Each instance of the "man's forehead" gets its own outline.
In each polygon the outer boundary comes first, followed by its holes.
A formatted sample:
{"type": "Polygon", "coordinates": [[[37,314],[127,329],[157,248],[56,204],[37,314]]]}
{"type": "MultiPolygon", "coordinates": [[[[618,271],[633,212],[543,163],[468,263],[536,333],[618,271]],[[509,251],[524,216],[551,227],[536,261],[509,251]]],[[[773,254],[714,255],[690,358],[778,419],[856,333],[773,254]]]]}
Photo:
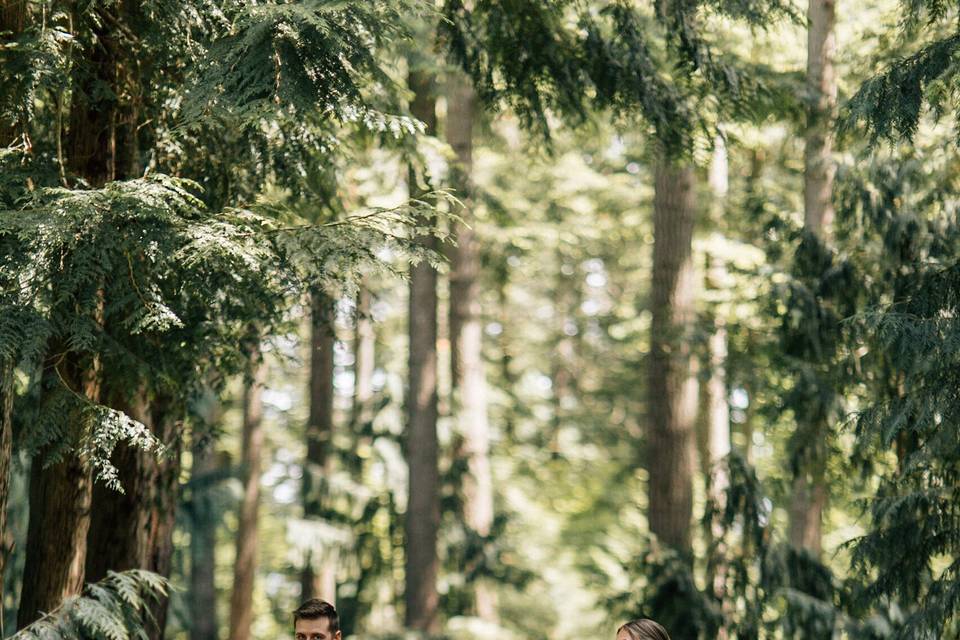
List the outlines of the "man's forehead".
{"type": "Polygon", "coordinates": [[[316,633],[329,633],[329,628],[330,620],[325,617],[320,617],[322,618],[311,619],[302,618],[297,620],[295,624],[295,632],[310,635],[316,633]]]}

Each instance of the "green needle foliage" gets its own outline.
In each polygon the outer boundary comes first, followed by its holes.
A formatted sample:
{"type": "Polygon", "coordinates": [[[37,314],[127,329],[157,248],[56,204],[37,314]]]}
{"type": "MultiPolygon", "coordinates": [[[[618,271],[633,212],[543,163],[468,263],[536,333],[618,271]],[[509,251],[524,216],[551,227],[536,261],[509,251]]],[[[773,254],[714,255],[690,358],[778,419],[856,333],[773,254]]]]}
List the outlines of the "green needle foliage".
{"type": "Polygon", "coordinates": [[[190,93],[186,114],[188,121],[208,110],[225,110],[241,120],[254,121],[277,110],[291,110],[323,119],[333,118],[343,122],[358,122],[377,127],[392,127],[399,133],[401,129],[409,129],[409,120],[394,120],[364,102],[374,95],[381,99],[396,96],[396,88],[376,53],[392,39],[403,36],[401,17],[413,6],[405,3],[312,1],[295,3],[242,6],[234,16],[229,34],[213,43],[206,55],[190,93]]]}
{"type": "Polygon", "coordinates": [[[960,398],[957,393],[956,364],[960,349],[957,319],[957,278],[960,273],[960,229],[957,204],[950,194],[955,186],[956,148],[935,150],[935,142],[880,155],[849,171],[841,182],[842,208],[850,239],[857,238],[859,249],[855,256],[863,266],[869,299],[863,314],[849,324],[862,323],[862,340],[869,348],[861,364],[873,371],[866,380],[867,401],[854,423],[865,473],[879,474],[879,486],[865,507],[870,520],[870,530],[852,543],[854,568],[863,582],[862,598],[872,603],[898,602],[906,614],[903,638],[948,637],[960,630],[960,398]]]}
{"type": "Polygon", "coordinates": [[[216,374],[219,379],[242,370],[252,321],[264,332],[279,330],[289,306],[309,287],[348,285],[360,265],[378,261],[377,252],[387,248],[421,259],[427,255],[408,239],[420,202],[389,211],[374,210],[325,225],[288,224],[245,209],[210,213],[195,195],[196,184],[158,174],[145,179],[112,183],[99,190],[46,189],[37,191],[21,209],[4,212],[0,218],[0,278],[14,287],[0,302],[0,354],[33,374],[30,385],[45,389],[42,402],[25,401],[17,417],[31,427],[25,434],[29,450],[51,447],[54,458],[76,448],[85,453],[104,481],[116,486],[116,476],[108,457],[118,441],[125,440],[149,449],[158,446],[142,427],[120,413],[86,399],[58,374],[57,362],[71,360],[98,364],[106,372],[124,372],[122,376],[111,376],[106,402],[144,391],[152,398],[167,398],[181,408],[216,374]],[[62,427],[64,415],[76,415],[85,430],[72,435],[62,427]]]}
{"type": "Polygon", "coordinates": [[[11,636],[11,640],[132,640],[144,637],[142,629],[152,603],[168,594],[169,583],[162,577],[147,571],[131,570],[123,572],[109,572],[108,576],[99,582],[88,584],[80,595],[68,599],[54,611],[49,612],[40,619],[11,636]]]}
{"type": "Polygon", "coordinates": [[[903,0],[901,4],[903,15],[900,37],[904,43],[919,43],[918,47],[901,44],[907,50],[883,51],[890,60],[885,62],[881,72],[866,80],[845,106],[840,123],[840,129],[849,134],[861,129],[868,133],[872,142],[885,141],[912,140],[916,134],[922,115],[928,111],[937,119],[946,114],[958,117],[956,94],[958,79],[957,57],[960,46],[960,34],[957,29],[955,7],[939,0],[903,0]]]}
{"type": "Polygon", "coordinates": [[[607,108],[621,116],[644,119],[657,141],[670,151],[688,152],[699,129],[711,129],[711,112],[751,120],[777,106],[781,110],[797,110],[786,89],[793,88],[761,65],[744,63],[705,38],[705,14],[719,15],[763,27],[784,16],[797,18],[791,4],[774,0],[762,3],[685,1],[657,3],[652,14],[628,2],[614,1],[592,6],[569,2],[546,3],[523,0],[502,3],[484,2],[468,3],[454,0],[445,3],[438,32],[453,61],[470,74],[478,91],[488,104],[505,104],[518,114],[525,126],[550,140],[551,112],[575,124],[582,123],[593,108],[607,108]],[[691,104],[691,100],[711,102],[706,111],[691,104]]]}

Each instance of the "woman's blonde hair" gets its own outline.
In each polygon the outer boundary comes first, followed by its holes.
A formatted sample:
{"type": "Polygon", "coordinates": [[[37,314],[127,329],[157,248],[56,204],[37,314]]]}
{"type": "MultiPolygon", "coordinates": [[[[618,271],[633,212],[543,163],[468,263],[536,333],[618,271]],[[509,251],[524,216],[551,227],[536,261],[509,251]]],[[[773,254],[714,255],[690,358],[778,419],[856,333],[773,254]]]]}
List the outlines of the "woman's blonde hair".
{"type": "Polygon", "coordinates": [[[622,625],[617,631],[618,636],[621,631],[625,631],[631,640],[670,640],[668,633],[660,624],[652,620],[643,618],[633,620],[622,625]]]}

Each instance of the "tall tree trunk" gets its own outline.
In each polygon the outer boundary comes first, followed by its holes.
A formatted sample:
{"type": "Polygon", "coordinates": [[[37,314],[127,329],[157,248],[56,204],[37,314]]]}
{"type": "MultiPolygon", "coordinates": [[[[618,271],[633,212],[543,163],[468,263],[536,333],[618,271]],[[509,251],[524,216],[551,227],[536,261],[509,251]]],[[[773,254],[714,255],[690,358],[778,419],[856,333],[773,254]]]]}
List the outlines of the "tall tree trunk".
{"type": "MultiPolygon", "coordinates": [[[[835,114],[837,89],[833,62],[835,50],[835,0],[808,0],[808,39],[807,88],[813,99],[809,109],[805,137],[804,193],[805,229],[823,241],[827,240],[834,215],[832,196],[835,168],[832,157],[833,136],[832,129],[835,114]]],[[[818,558],[822,550],[822,519],[828,495],[824,474],[825,460],[815,460],[799,471],[793,481],[789,512],[790,518],[789,536],[791,544],[798,549],[805,549],[818,558]]],[[[798,428],[827,429],[826,425],[798,425],[798,428]]]]}
{"type": "MultiPolygon", "coordinates": [[[[111,459],[119,471],[119,479],[124,489],[122,493],[97,483],[93,490],[90,528],[87,539],[86,581],[97,581],[107,576],[108,572],[142,568],[168,577],[171,569],[176,508],[179,491],[181,447],[175,416],[179,415],[170,401],[162,399],[147,399],[143,392],[129,399],[119,397],[111,404],[145,425],[167,449],[162,456],[121,442],[111,459]]],[[[165,627],[168,600],[164,598],[152,607],[153,623],[146,627],[150,638],[162,639],[165,627]]]]}
{"type": "MultiPolygon", "coordinates": [[[[726,376],[727,334],[725,323],[721,313],[712,310],[707,317],[708,330],[707,351],[701,378],[702,382],[700,394],[702,439],[700,454],[707,499],[719,513],[726,507],[726,492],[729,480],[724,462],[731,450],[731,433],[726,376]]],[[[726,596],[726,555],[720,523],[715,518],[706,533],[708,550],[707,582],[725,615],[729,608],[726,596]]],[[[714,225],[721,221],[725,212],[725,200],[728,189],[728,159],[723,137],[717,136],[710,168],[709,183],[712,197],[710,216],[714,225]]],[[[727,271],[722,258],[706,254],[705,289],[720,290],[726,285],[727,271]]],[[[728,637],[726,628],[718,630],[718,640],[723,640],[728,637]]]]}
{"type": "Polygon", "coordinates": [[[452,171],[452,182],[458,196],[466,205],[461,214],[464,222],[456,225],[454,230],[458,245],[452,250],[449,280],[450,297],[449,312],[449,325],[451,349],[451,372],[452,388],[457,389],[464,375],[462,359],[463,326],[473,313],[472,305],[478,293],[479,254],[470,199],[473,159],[473,133],[476,105],[476,97],[470,81],[460,73],[452,72],[447,77],[447,102],[446,137],[447,141],[456,154],[457,162],[452,171]]]}
{"type": "MultiPolygon", "coordinates": [[[[190,511],[192,515],[190,531],[190,568],[189,607],[191,616],[190,640],[217,640],[218,634],[217,602],[215,582],[216,550],[216,532],[215,507],[211,493],[211,480],[219,470],[214,451],[205,444],[195,428],[191,450],[192,464],[190,481],[191,489],[190,511]]],[[[219,423],[221,416],[219,398],[211,397],[209,410],[203,419],[210,427],[219,423]]]]}
{"type": "MultiPolygon", "coordinates": [[[[171,568],[176,505],[178,497],[182,446],[178,433],[184,410],[170,398],[153,396],[146,387],[131,394],[127,382],[112,384],[107,373],[105,401],[146,425],[167,450],[161,458],[121,442],[113,456],[124,491],[120,493],[99,485],[94,488],[86,565],[87,580],[101,580],[110,570],[145,569],[167,576],[171,568]]],[[[83,43],[87,64],[77,65],[74,75],[66,146],[67,164],[71,172],[95,188],[110,181],[127,179],[140,173],[139,140],[143,60],[132,52],[136,45],[130,32],[120,25],[137,23],[139,6],[126,0],[98,9],[95,23],[88,13],[74,15],[74,23],[92,22],[93,39],[83,43]]],[[[168,602],[165,598],[153,606],[149,637],[160,638],[164,632],[168,602]]]]}
{"type": "Polygon", "coordinates": [[[260,496],[261,463],[264,435],[262,426],[263,410],[262,396],[267,370],[262,354],[257,347],[251,355],[251,377],[245,386],[243,397],[242,461],[244,490],[240,505],[235,557],[233,586],[230,603],[230,621],[229,640],[251,640],[251,628],[253,620],[253,595],[257,564],[258,544],[258,516],[260,496]]]}
{"type": "MultiPolygon", "coordinates": [[[[92,487],[91,471],[85,461],[68,451],[61,460],[45,467],[42,453],[35,456],[31,468],[29,495],[30,510],[23,582],[17,625],[21,629],[61,604],[64,599],[79,593],[83,585],[87,533],[89,528],[92,487]]],[[[55,376],[63,382],[92,402],[100,402],[101,378],[99,359],[93,357],[89,363],[49,361],[45,376],[55,376]]],[[[81,428],[82,419],[77,411],[63,418],[68,424],[65,431],[72,433],[81,428]]],[[[56,353],[61,350],[55,347],[50,352],[56,353]]]]}
{"type": "MultiPolygon", "coordinates": [[[[459,394],[459,422],[468,472],[464,479],[464,514],[467,526],[480,536],[490,536],[494,515],[493,483],[489,457],[490,437],[487,412],[486,383],[482,350],[483,327],[480,280],[481,261],[470,197],[470,182],[472,174],[473,133],[476,105],[476,97],[472,86],[465,76],[456,72],[448,77],[447,140],[457,155],[460,193],[466,205],[462,214],[464,222],[455,226],[457,245],[450,274],[450,319],[452,379],[459,394]]],[[[492,585],[480,579],[474,586],[475,613],[482,619],[496,621],[496,595],[492,585]]]]}
{"type": "MultiPolygon", "coordinates": [[[[307,447],[303,488],[304,514],[306,518],[321,518],[324,514],[326,488],[332,465],[331,451],[333,431],[334,377],[334,301],[323,292],[315,291],[311,298],[311,331],[309,396],[310,400],[309,415],[306,435],[307,447]]],[[[301,599],[318,597],[334,604],[336,593],[336,573],[335,554],[325,548],[317,558],[308,553],[307,562],[301,574],[301,599]]]]}
{"type": "Polygon", "coordinates": [[[692,260],[692,239],[696,207],[693,168],[660,162],[655,172],[653,276],[651,293],[652,313],[648,387],[649,391],[649,433],[647,445],[647,465],[649,476],[649,526],[662,542],[681,552],[689,552],[691,548],[690,525],[692,514],[692,486],[695,420],[697,404],[696,380],[691,376],[691,361],[688,334],[693,315],[695,284],[692,260]]]}
{"type": "MultiPolygon", "coordinates": [[[[702,403],[705,410],[704,424],[706,431],[704,454],[708,498],[721,505],[729,480],[721,463],[731,451],[731,433],[726,376],[727,342],[727,332],[723,316],[714,311],[709,319],[710,323],[702,403]]],[[[716,224],[722,219],[725,213],[725,200],[728,189],[728,163],[726,147],[722,137],[717,136],[710,168],[710,187],[712,198],[710,216],[716,224]]],[[[705,283],[706,289],[721,290],[727,281],[727,269],[722,257],[708,255],[706,256],[705,283]]]]}
{"type": "MultiPolygon", "coordinates": [[[[101,11],[110,12],[113,20],[98,19],[92,22],[87,12],[76,11],[72,19],[75,26],[89,22],[93,37],[79,45],[83,60],[74,65],[69,122],[66,140],[67,161],[71,171],[93,187],[99,187],[132,171],[137,150],[137,120],[134,105],[123,97],[133,95],[140,80],[133,69],[140,63],[126,50],[131,43],[116,25],[135,7],[127,3],[118,3],[101,11]]],[[[24,586],[17,625],[23,626],[37,619],[39,611],[48,611],[67,597],[78,592],[84,581],[87,558],[87,536],[92,508],[92,482],[85,462],[68,453],[64,460],[45,470],[40,460],[34,460],[31,476],[31,504],[24,586]]],[[[87,358],[86,370],[78,370],[66,380],[79,380],[84,395],[91,401],[100,402],[101,375],[98,357],[87,358]]],[[[78,422],[67,427],[68,432],[77,433],[83,428],[77,416],[67,416],[67,420],[78,422]]],[[[93,536],[98,543],[107,538],[102,529],[93,536]]],[[[99,545],[91,559],[94,563],[101,561],[99,545]]],[[[158,510],[168,505],[172,533],[172,504],[154,506],[158,510]]],[[[129,547],[114,549],[104,546],[117,554],[129,551],[129,547]]],[[[125,455],[122,448],[116,453],[121,459],[125,455]]],[[[128,515],[121,507],[113,512],[128,515]]]]}
{"type": "MultiPolygon", "coordinates": [[[[14,394],[12,361],[0,357],[0,603],[4,603],[4,578],[7,558],[9,551],[6,544],[7,532],[6,520],[9,489],[11,462],[13,453],[12,446],[13,433],[12,426],[12,413],[14,394]]],[[[2,612],[0,612],[0,627],[2,627],[2,612]]]]}
{"type": "Polygon", "coordinates": [[[357,294],[354,348],[355,363],[354,368],[354,395],[351,422],[355,431],[367,426],[373,419],[373,376],[376,364],[375,355],[375,333],[371,311],[371,290],[362,284],[357,294]]]}
{"type": "MultiPolygon", "coordinates": [[[[407,402],[407,427],[406,452],[409,474],[409,493],[405,525],[406,542],[405,589],[405,624],[408,629],[426,632],[436,632],[439,626],[437,581],[439,566],[437,544],[440,516],[437,420],[438,416],[437,297],[437,272],[429,263],[421,262],[411,267],[409,290],[409,386],[407,402]]],[[[411,113],[426,124],[426,134],[436,134],[436,121],[434,83],[432,76],[420,71],[410,71],[407,83],[415,95],[411,104],[411,113]]],[[[411,167],[409,173],[409,190],[411,196],[421,195],[415,169],[411,167]]],[[[432,250],[436,245],[434,236],[426,236],[420,241],[432,250]]],[[[424,220],[431,225],[434,220],[424,220]]]]}
{"type": "Polygon", "coordinates": [[[812,99],[808,112],[805,136],[804,192],[805,226],[811,232],[823,238],[835,218],[832,197],[835,168],[832,156],[833,144],[833,125],[836,110],[837,88],[834,66],[835,47],[835,0],[808,0],[808,32],[807,89],[812,99]]]}
{"type": "MultiPolygon", "coordinates": [[[[8,33],[0,39],[0,45],[16,39],[23,31],[28,16],[26,0],[0,0],[0,33],[8,33]]],[[[17,136],[21,134],[25,123],[16,121],[16,119],[9,120],[4,118],[0,118],[0,149],[15,144],[17,136]]],[[[4,62],[0,57],[0,65],[4,62]]]]}
{"type": "MultiPolygon", "coordinates": [[[[12,413],[14,394],[14,363],[12,359],[0,358],[0,604],[4,603],[4,575],[8,552],[6,544],[6,516],[9,488],[11,462],[13,453],[12,446],[13,433],[12,424],[12,413]]],[[[0,0],[0,32],[10,33],[0,41],[0,45],[22,33],[27,15],[27,7],[26,0],[0,0]]],[[[0,149],[13,141],[21,123],[0,119],[0,149]]],[[[0,613],[0,636],[3,635],[2,613],[0,613]]],[[[10,283],[5,282],[1,284],[6,288],[10,283]]]]}
{"type": "Polygon", "coordinates": [[[94,187],[139,174],[139,96],[141,92],[141,57],[131,52],[133,36],[117,25],[137,22],[138,3],[121,0],[95,10],[74,10],[73,23],[78,25],[89,21],[94,37],[84,44],[85,63],[75,65],[66,150],[68,169],[94,187]],[[100,14],[91,19],[93,13],[100,14]]]}

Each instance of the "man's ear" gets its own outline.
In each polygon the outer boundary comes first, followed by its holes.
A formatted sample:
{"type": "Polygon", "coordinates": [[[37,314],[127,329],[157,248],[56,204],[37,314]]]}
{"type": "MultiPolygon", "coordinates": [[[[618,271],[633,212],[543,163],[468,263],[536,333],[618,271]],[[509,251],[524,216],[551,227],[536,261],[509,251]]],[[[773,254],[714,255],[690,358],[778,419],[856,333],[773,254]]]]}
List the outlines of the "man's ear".
{"type": "Polygon", "coordinates": [[[340,630],[337,630],[334,636],[333,640],[342,640],[342,635],[340,630]]]}

